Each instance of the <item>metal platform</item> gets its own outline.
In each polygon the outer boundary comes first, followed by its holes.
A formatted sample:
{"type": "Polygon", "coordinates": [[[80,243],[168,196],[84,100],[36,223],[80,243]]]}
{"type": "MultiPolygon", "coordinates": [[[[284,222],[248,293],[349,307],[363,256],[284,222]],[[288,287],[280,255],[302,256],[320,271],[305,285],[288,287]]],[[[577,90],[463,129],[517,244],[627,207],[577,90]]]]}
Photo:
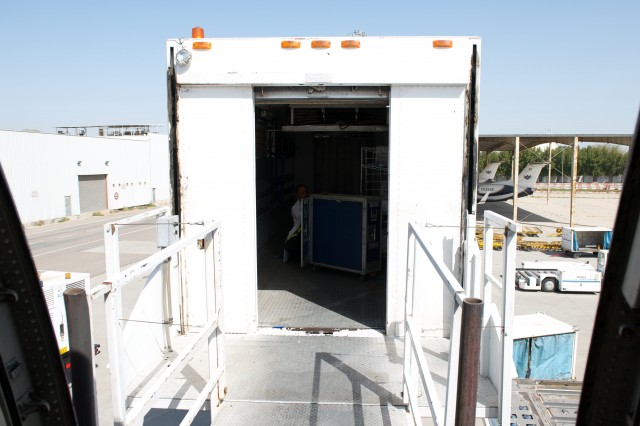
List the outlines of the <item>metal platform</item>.
{"type": "MultiPolygon", "coordinates": [[[[218,425],[239,425],[254,424],[267,425],[298,424],[335,425],[339,424],[398,425],[407,424],[406,410],[402,403],[402,341],[381,334],[358,337],[334,335],[311,335],[282,332],[274,335],[231,335],[226,337],[228,394],[214,423],[218,425]]],[[[447,354],[442,352],[442,348],[449,348],[447,339],[428,338],[423,341],[423,348],[434,371],[441,400],[445,401],[446,365],[447,354]]],[[[497,398],[494,388],[481,377],[478,394],[478,413],[494,412],[497,405],[497,398]]],[[[422,399],[423,415],[428,416],[427,401],[422,399]]]]}
{"type": "Polygon", "coordinates": [[[273,252],[269,255],[261,257],[258,272],[258,315],[260,327],[283,327],[306,328],[317,327],[339,329],[385,329],[386,292],[386,271],[367,276],[362,282],[359,275],[354,273],[308,265],[302,268],[295,262],[282,263],[282,257],[273,252]]]}

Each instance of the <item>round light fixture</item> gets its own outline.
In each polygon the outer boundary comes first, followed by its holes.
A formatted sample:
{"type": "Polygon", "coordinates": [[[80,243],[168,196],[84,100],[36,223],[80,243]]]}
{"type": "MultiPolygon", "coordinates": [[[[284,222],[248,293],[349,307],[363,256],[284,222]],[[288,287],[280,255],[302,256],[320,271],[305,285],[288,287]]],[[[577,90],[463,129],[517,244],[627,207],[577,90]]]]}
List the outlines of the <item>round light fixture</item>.
{"type": "Polygon", "coordinates": [[[191,53],[187,50],[186,49],[182,49],[177,52],[176,57],[176,62],[180,65],[184,66],[190,63],[192,57],[191,53]]]}

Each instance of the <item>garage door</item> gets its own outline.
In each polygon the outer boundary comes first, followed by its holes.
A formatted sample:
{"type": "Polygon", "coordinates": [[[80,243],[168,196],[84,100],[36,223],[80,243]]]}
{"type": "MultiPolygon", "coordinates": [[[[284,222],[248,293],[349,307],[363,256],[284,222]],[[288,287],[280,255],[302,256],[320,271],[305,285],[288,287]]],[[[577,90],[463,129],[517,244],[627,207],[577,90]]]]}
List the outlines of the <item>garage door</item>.
{"type": "Polygon", "coordinates": [[[106,175],[78,175],[79,190],[80,212],[82,213],[103,210],[107,208],[106,175]]]}

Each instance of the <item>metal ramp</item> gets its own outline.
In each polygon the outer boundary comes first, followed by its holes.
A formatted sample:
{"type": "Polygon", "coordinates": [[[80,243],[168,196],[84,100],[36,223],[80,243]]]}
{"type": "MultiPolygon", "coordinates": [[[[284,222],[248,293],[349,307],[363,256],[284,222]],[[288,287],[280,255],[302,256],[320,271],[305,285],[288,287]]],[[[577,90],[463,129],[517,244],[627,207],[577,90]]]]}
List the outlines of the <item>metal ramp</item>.
{"type": "MultiPolygon", "coordinates": [[[[325,425],[404,425],[408,423],[407,413],[402,401],[402,377],[403,345],[401,340],[372,331],[342,335],[311,335],[284,331],[276,334],[225,335],[228,392],[213,425],[267,425],[302,424],[325,425]]],[[[422,344],[436,377],[438,391],[444,401],[449,340],[440,338],[424,338],[422,344]]],[[[479,383],[477,413],[495,415],[497,404],[497,393],[489,381],[481,377],[479,383]]],[[[427,416],[429,412],[425,396],[420,398],[421,411],[427,416]]]]}

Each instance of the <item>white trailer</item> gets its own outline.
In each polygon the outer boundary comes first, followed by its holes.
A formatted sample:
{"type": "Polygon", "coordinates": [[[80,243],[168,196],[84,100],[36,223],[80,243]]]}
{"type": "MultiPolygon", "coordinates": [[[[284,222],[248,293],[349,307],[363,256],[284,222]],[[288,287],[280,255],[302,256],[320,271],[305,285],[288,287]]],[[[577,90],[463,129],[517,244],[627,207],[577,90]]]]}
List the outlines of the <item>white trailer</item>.
{"type": "Polygon", "coordinates": [[[583,253],[596,254],[601,250],[610,248],[612,236],[612,229],[603,227],[573,226],[575,227],[562,227],[562,249],[566,254],[575,258],[579,258],[583,253]]]}
{"type": "MultiPolygon", "coordinates": [[[[467,223],[475,223],[477,160],[477,112],[480,51],[479,37],[359,37],[205,38],[202,28],[195,28],[191,37],[166,41],[171,156],[173,213],[180,217],[181,236],[186,236],[204,220],[220,220],[222,224],[221,261],[226,285],[224,290],[226,331],[245,334],[256,330],[263,312],[258,312],[259,252],[275,237],[280,254],[286,235],[278,221],[285,221],[284,228],[290,227],[291,195],[296,184],[305,183],[311,192],[361,196],[361,148],[388,148],[388,181],[382,193],[388,194],[388,249],[386,255],[386,298],[383,323],[388,335],[400,335],[403,323],[409,222],[430,223],[429,234],[439,255],[460,282],[465,282],[466,243],[475,239],[467,223]]],[[[432,329],[450,330],[451,323],[442,320],[454,305],[435,284],[425,302],[425,321],[441,322],[432,329]]],[[[205,293],[199,273],[183,271],[185,308],[189,307],[188,300],[202,299],[205,293]]],[[[192,267],[200,261],[195,251],[184,256],[192,267]]],[[[194,322],[203,317],[194,309],[188,315],[194,322]]],[[[434,269],[432,280],[442,280],[434,269]]]]}
{"type": "Polygon", "coordinates": [[[596,271],[589,263],[553,262],[526,261],[522,263],[522,268],[516,269],[516,287],[522,290],[526,290],[551,292],[556,290],[574,292],[600,292],[602,275],[600,271],[596,271]]]}

